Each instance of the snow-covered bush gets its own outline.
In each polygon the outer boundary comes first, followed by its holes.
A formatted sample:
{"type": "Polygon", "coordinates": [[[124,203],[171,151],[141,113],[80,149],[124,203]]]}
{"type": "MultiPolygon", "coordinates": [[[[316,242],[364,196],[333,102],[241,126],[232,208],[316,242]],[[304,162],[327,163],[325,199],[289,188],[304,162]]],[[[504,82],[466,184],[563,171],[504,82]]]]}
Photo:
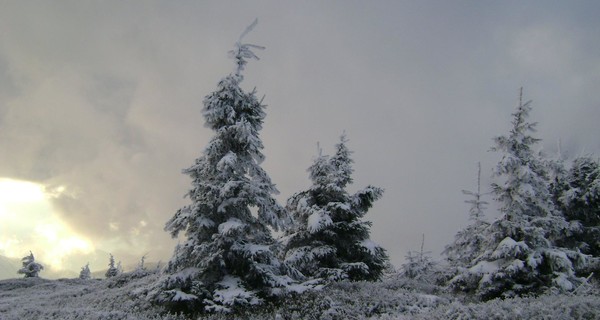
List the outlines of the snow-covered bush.
{"type": "Polygon", "coordinates": [[[575,296],[562,294],[560,295],[544,295],[537,297],[526,297],[507,299],[496,299],[485,302],[475,303],[466,303],[457,300],[449,304],[438,308],[426,310],[418,314],[407,316],[402,315],[394,317],[383,317],[380,319],[428,319],[472,319],[477,320],[500,319],[523,320],[568,319],[600,319],[600,299],[593,295],[575,296]]]}
{"type": "Polygon", "coordinates": [[[18,274],[24,274],[24,277],[27,278],[37,277],[39,276],[39,272],[44,269],[43,265],[40,264],[35,261],[35,258],[31,250],[29,255],[22,258],[22,268],[17,271],[18,274]]]}

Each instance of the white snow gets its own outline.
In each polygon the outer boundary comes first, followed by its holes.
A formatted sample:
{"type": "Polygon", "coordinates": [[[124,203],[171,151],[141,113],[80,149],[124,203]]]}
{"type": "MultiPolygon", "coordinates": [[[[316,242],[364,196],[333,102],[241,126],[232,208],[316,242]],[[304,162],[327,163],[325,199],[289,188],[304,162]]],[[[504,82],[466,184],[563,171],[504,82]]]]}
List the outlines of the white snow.
{"type": "Polygon", "coordinates": [[[480,274],[490,274],[496,272],[499,268],[499,262],[497,261],[487,261],[483,260],[485,261],[481,261],[472,267],[468,269],[471,273],[480,274]]]}
{"type": "Polygon", "coordinates": [[[317,210],[319,211],[315,211],[308,217],[307,226],[307,230],[311,233],[315,233],[319,231],[332,224],[333,223],[330,217],[322,212],[321,210],[317,210]]]}
{"type": "Polygon", "coordinates": [[[268,252],[271,250],[269,245],[262,245],[250,244],[252,245],[247,245],[245,246],[245,250],[253,256],[263,252],[268,252]]]}
{"type": "Polygon", "coordinates": [[[217,169],[220,171],[224,171],[235,166],[238,158],[236,154],[230,151],[217,163],[217,169]]]}
{"type": "Polygon", "coordinates": [[[361,241],[360,244],[363,248],[367,249],[372,255],[376,255],[377,254],[377,250],[379,247],[376,243],[369,239],[368,239],[361,241]]]}
{"type": "Polygon", "coordinates": [[[263,301],[260,298],[256,297],[255,292],[247,290],[241,286],[241,280],[238,278],[230,275],[226,275],[218,284],[221,288],[214,291],[215,298],[214,300],[226,306],[232,306],[236,304],[246,304],[255,305],[260,303],[263,301]]]}
{"type": "Polygon", "coordinates": [[[498,245],[496,249],[492,254],[491,257],[495,259],[499,259],[509,257],[515,257],[519,255],[527,253],[529,251],[529,247],[522,241],[517,242],[513,239],[509,237],[504,238],[498,245]]]}
{"type": "Polygon", "coordinates": [[[234,231],[239,229],[245,226],[245,224],[240,220],[236,218],[230,218],[230,219],[223,223],[218,226],[218,230],[220,234],[227,235],[234,231]]]}
{"type": "Polygon", "coordinates": [[[574,286],[572,282],[568,280],[568,276],[566,274],[562,273],[558,273],[558,276],[552,280],[553,284],[562,289],[568,291],[574,290],[574,286]]]}
{"type": "Polygon", "coordinates": [[[179,290],[172,290],[175,292],[175,296],[171,299],[174,301],[183,301],[196,300],[198,297],[194,295],[188,294],[179,290]]]}
{"type": "MultiPolygon", "coordinates": [[[[403,288],[405,281],[388,278],[382,282],[341,282],[323,287],[314,282],[291,286],[286,290],[303,295],[284,300],[285,306],[275,308],[272,313],[252,304],[259,301],[252,292],[240,286],[239,278],[227,277],[221,281],[220,298],[231,303],[245,302],[250,305],[243,317],[251,320],[276,318],[277,313],[283,319],[313,319],[326,318],[327,314],[336,313],[343,318],[370,319],[488,319],[491,315],[500,319],[568,319],[576,315],[585,315],[591,319],[600,318],[600,300],[595,294],[581,295],[550,294],[536,297],[495,300],[483,303],[467,303],[460,298],[443,293],[426,292],[418,288],[403,288]],[[304,288],[314,285],[316,290],[314,298],[307,298],[304,288]]],[[[32,319],[58,319],[62,320],[95,319],[147,320],[183,320],[189,318],[183,315],[166,314],[164,309],[151,304],[146,297],[150,287],[156,282],[161,274],[153,273],[137,279],[126,273],[110,279],[79,280],[73,279],[49,280],[37,278],[0,280],[0,320],[32,319]]],[[[558,286],[569,288],[570,283],[560,276],[555,281],[558,286]]],[[[221,308],[224,312],[227,307],[214,305],[214,310],[221,308]]],[[[221,315],[206,319],[223,319],[221,315]]],[[[182,293],[182,297],[192,298],[182,293]]]]}
{"type": "Polygon", "coordinates": [[[215,225],[214,221],[208,218],[204,217],[201,217],[197,218],[197,223],[199,226],[208,228],[213,226],[215,225]]]}

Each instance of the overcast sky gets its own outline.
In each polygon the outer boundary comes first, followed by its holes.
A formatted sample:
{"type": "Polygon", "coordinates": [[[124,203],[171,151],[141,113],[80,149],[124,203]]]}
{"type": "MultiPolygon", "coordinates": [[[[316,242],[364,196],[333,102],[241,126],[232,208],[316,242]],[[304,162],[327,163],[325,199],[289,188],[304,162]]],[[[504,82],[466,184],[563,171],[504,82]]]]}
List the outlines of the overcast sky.
{"type": "MultiPolygon", "coordinates": [[[[600,154],[600,1],[103,1],[0,1],[0,178],[29,181],[42,186],[49,203],[18,215],[0,215],[0,255],[21,257],[31,249],[50,260],[50,241],[43,241],[36,223],[43,220],[60,226],[58,237],[74,237],[88,243],[63,254],[55,266],[76,271],[88,260],[93,271],[106,268],[109,251],[125,263],[133,263],[146,253],[150,261],[168,260],[176,243],[163,230],[164,223],[188,201],[182,197],[190,188],[190,178],[180,173],[198,157],[212,135],[201,115],[202,101],[235,66],[227,54],[245,27],[258,17],[260,23],[244,40],[267,48],[246,67],[244,89],[256,88],[268,106],[262,137],[267,159],[263,165],[281,192],[278,198],[283,204],[289,195],[310,186],[306,170],[315,155],[318,141],[328,154],[345,129],[356,162],[353,191],[370,184],[386,188],[384,196],[365,217],[373,222],[372,238],[388,250],[394,264],[401,264],[407,251],[420,249],[421,234],[425,234],[425,248],[437,256],[458,230],[467,224],[468,208],[461,189],[476,189],[477,162],[481,160],[484,189],[499,155],[488,152],[494,136],[506,134],[523,85],[526,99],[533,99],[531,120],[539,122],[537,135],[544,141],[538,146],[553,155],[559,138],[565,155],[600,154]]],[[[496,213],[491,207],[485,214],[491,219],[496,213]]]]}

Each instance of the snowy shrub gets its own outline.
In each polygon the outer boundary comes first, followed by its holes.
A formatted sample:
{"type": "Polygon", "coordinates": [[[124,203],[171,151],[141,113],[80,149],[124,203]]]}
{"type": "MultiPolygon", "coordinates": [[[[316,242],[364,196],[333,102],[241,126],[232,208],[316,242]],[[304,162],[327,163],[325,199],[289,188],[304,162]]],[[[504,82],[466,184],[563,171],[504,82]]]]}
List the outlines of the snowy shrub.
{"type": "Polygon", "coordinates": [[[395,319],[479,319],[483,320],[492,319],[530,320],[563,319],[596,319],[600,318],[600,300],[595,296],[589,295],[583,296],[561,295],[544,295],[537,298],[527,297],[501,300],[499,299],[492,300],[482,303],[465,303],[458,301],[453,302],[440,308],[430,309],[422,313],[409,317],[402,316],[395,319]]]}

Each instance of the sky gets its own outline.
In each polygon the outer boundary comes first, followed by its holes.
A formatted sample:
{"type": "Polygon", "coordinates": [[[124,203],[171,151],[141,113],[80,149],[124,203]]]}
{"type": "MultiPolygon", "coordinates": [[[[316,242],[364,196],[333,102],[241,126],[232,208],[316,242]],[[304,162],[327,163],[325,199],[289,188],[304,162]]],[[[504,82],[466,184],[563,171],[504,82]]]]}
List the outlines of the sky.
{"type": "MultiPolygon", "coordinates": [[[[531,121],[538,122],[539,149],[555,156],[559,144],[563,156],[600,155],[600,19],[600,1],[139,1],[0,1],[0,256],[20,258],[32,251],[46,266],[46,276],[77,272],[89,261],[91,270],[107,269],[109,252],[126,265],[134,265],[145,254],[147,261],[168,261],[177,242],[163,231],[164,223],[189,200],[183,198],[191,186],[189,177],[180,173],[198,158],[212,135],[201,115],[203,97],[215,89],[218,81],[234,70],[234,63],[227,55],[243,30],[257,17],[260,23],[244,40],[267,48],[256,52],[261,60],[248,63],[242,87],[262,94],[268,111],[261,137],[265,146],[263,166],[280,191],[279,202],[311,185],[306,170],[312,164],[319,143],[325,153],[332,153],[340,135],[346,132],[355,162],[353,192],[370,184],[384,188],[386,192],[364,218],[373,222],[371,238],[388,250],[392,263],[399,267],[409,250],[419,250],[423,234],[426,248],[436,259],[458,230],[468,224],[468,205],[461,189],[476,190],[477,162],[482,162],[482,191],[487,191],[499,155],[489,152],[493,137],[508,133],[521,86],[526,100],[533,100],[531,121]]],[[[484,214],[491,220],[497,213],[492,205],[484,214]]]]}

